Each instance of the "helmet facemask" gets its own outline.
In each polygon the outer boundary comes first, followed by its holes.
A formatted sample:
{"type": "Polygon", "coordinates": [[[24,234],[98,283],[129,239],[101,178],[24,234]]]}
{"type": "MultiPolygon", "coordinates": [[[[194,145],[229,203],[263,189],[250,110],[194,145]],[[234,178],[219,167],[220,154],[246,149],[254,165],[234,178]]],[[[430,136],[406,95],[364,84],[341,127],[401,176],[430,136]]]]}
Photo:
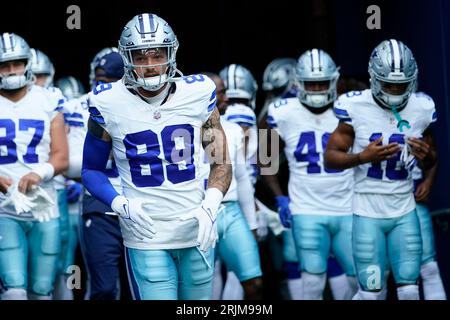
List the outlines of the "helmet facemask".
{"type": "MultiPolygon", "coordinates": [[[[25,65],[24,68],[24,72],[19,74],[20,73],[10,73],[8,72],[0,74],[0,89],[7,90],[16,90],[21,88],[33,82],[34,77],[31,71],[31,59],[24,59],[10,60],[13,61],[19,61],[19,60],[23,61],[25,65]]],[[[8,61],[3,62],[8,64],[8,61]]]]}
{"type": "Polygon", "coordinates": [[[371,72],[370,84],[371,82],[371,90],[373,94],[382,105],[388,108],[399,109],[403,108],[408,102],[409,98],[414,91],[416,87],[417,76],[407,81],[388,81],[377,78],[375,74],[371,72]]]}
{"type": "Polygon", "coordinates": [[[162,88],[167,82],[172,80],[176,73],[176,52],[178,47],[178,43],[176,40],[175,42],[167,45],[160,45],[153,47],[124,48],[119,45],[119,50],[124,60],[125,70],[125,82],[127,86],[134,88],[141,88],[148,91],[156,91],[162,88]],[[147,63],[150,58],[157,63],[147,64],[147,63]]]}
{"type": "Polygon", "coordinates": [[[315,108],[321,108],[326,106],[331,103],[336,99],[337,95],[337,81],[340,74],[335,74],[332,78],[328,79],[297,79],[299,90],[299,99],[301,103],[310,107],[315,108]],[[312,89],[311,86],[315,83],[316,89],[312,89]]]}

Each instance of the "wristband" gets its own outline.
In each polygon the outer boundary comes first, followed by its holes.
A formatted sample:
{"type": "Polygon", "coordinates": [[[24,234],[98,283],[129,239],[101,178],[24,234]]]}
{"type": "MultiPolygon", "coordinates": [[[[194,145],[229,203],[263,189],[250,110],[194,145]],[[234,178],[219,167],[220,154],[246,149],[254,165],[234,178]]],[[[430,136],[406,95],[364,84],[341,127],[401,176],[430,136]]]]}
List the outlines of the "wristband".
{"type": "Polygon", "coordinates": [[[32,172],[36,174],[45,182],[50,180],[53,178],[55,171],[53,165],[47,162],[35,168],[30,172],[32,172]]]}

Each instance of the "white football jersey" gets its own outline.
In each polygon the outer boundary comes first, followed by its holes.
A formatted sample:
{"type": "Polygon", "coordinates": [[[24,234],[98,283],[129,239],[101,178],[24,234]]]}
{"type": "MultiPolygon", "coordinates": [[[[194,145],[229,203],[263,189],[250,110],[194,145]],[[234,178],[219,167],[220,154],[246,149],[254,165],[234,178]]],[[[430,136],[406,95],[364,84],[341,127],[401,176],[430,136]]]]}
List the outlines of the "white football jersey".
{"type": "MultiPolygon", "coordinates": [[[[16,103],[0,95],[0,176],[11,178],[14,182],[18,182],[20,178],[42,164],[49,161],[50,155],[50,141],[51,143],[50,131],[51,123],[58,113],[58,102],[54,95],[47,89],[33,85],[29,89],[26,95],[16,103]]],[[[0,207],[0,216],[5,214],[10,217],[20,219],[33,219],[31,213],[24,213],[19,216],[15,213],[13,209],[8,207],[0,207]]],[[[51,198],[56,199],[53,180],[40,184],[49,194],[51,198]]],[[[0,203],[5,199],[4,195],[0,193],[0,203]]],[[[53,213],[53,218],[58,216],[57,209],[53,213]]]]}
{"type": "Polygon", "coordinates": [[[201,128],[213,111],[216,104],[215,85],[211,79],[201,74],[179,78],[174,81],[176,90],[162,106],[152,106],[137,95],[130,92],[121,81],[100,85],[89,94],[89,108],[91,119],[98,122],[108,132],[112,139],[113,154],[118,168],[124,196],[131,199],[137,198],[155,200],[149,213],[155,223],[156,234],[154,238],[141,241],[135,238],[128,227],[129,220],[120,219],[125,246],[132,248],[157,249],[166,249],[192,247],[197,245],[198,223],[191,213],[200,206],[205,190],[199,186],[201,155],[201,128]]]}
{"type": "Polygon", "coordinates": [[[246,152],[247,165],[247,169],[249,173],[252,183],[255,184],[257,179],[258,174],[257,161],[258,139],[258,134],[256,120],[256,116],[252,108],[248,106],[243,104],[236,103],[231,105],[227,106],[224,116],[227,121],[233,122],[241,126],[250,127],[249,131],[248,144],[246,152]]]}
{"type": "MultiPolygon", "coordinates": [[[[358,153],[364,150],[370,142],[383,136],[383,145],[396,142],[401,146],[405,145],[404,137],[422,137],[423,132],[432,122],[436,121],[436,114],[433,100],[424,93],[418,93],[412,94],[406,107],[399,112],[401,118],[407,121],[411,127],[401,132],[397,127],[397,121],[392,111],[381,107],[376,103],[370,89],[362,91],[353,91],[339,97],[334,106],[336,116],[354,128],[355,138],[352,150],[353,153],[358,153]]],[[[359,215],[382,218],[398,217],[411,211],[416,207],[412,191],[413,185],[411,172],[405,168],[404,164],[400,159],[400,152],[397,157],[378,163],[368,163],[355,167],[355,185],[354,212],[359,215]]]]}
{"type": "Polygon", "coordinates": [[[288,189],[290,200],[290,209],[293,215],[297,214],[336,215],[345,215],[352,214],[353,170],[334,170],[325,168],[323,157],[329,137],[338,124],[338,119],[334,116],[332,108],[320,114],[314,114],[301,104],[298,98],[289,98],[276,101],[269,105],[267,121],[270,128],[275,129],[285,144],[284,152],[288,161],[290,175],[288,185],[288,189]]]}

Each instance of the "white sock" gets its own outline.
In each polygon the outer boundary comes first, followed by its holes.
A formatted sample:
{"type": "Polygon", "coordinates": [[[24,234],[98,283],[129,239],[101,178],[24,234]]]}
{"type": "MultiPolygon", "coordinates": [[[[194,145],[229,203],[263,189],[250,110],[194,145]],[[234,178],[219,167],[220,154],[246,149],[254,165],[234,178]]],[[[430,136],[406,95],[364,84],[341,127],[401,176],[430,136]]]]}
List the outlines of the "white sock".
{"type": "Polygon", "coordinates": [[[432,261],[422,265],[420,273],[421,275],[425,300],[446,300],[446,295],[440,275],[439,268],[436,261],[432,261]]]}
{"type": "MultiPolygon", "coordinates": [[[[349,285],[346,274],[342,274],[340,275],[328,278],[328,281],[334,300],[346,300],[346,296],[350,288],[349,289],[349,285]]],[[[354,294],[350,296],[350,299],[354,294]]]]}
{"type": "Polygon", "coordinates": [[[232,272],[228,272],[227,275],[227,279],[224,288],[222,298],[222,300],[243,300],[244,298],[244,290],[239,280],[236,275],[232,272]]]}
{"type": "Polygon", "coordinates": [[[34,293],[29,293],[28,296],[29,300],[52,300],[52,295],[44,295],[46,296],[36,294],[34,293]]]}
{"type": "Polygon", "coordinates": [[[221,300],[223,287],[223,282],[221,270],[221,263],[218,261],[216,261],[213,279],[213,291],[212,300],[221,300]]]}
{"type": "Polygon", "coordinates": [[[390,273],[390,270],[386,270],[384,273],[385,281],[384,280],[384,285],[381,290],[380,295],[380,300],[386,300],[387,298],[387,291],[388,281],[390,273]]]}
{"type": "Polygon", "coordinates": [[[366,291],[359,289],[352,299],[353,300],[383,300],[381,299],[380,299],[380,295],[381,291],[374,292],[366,291]]]}
{"type": "Polygon", "coordinates": [[[24,289],[15,288],[11,288],[0,294],[0,300],[28,300],[27,293],[28,292],[24,289]]]}
{"type": "Polygon", "coordinates": [[[306,272],[302,271],[303,287],[303,294],[304,300],[323,300],[323,292],[325,287],[326,279],[326,273],[318,274],[313,274],[306,272]]]}
{"type": "Polygon", "coordinates": [[[303,300],[304,297],[303,296],[302,290],[303,290],[302,278],[297,278],[293,279],[289,279],[288,278],[287,283],[291,298],[291,300],[303,300]]]}
{"type": "Polygon", "coordinates": [[[420,300],[419,292],[419,288],[418,285],[406,285],[397,288],[397,293],[399,301],[400,300],[420,300]]]}

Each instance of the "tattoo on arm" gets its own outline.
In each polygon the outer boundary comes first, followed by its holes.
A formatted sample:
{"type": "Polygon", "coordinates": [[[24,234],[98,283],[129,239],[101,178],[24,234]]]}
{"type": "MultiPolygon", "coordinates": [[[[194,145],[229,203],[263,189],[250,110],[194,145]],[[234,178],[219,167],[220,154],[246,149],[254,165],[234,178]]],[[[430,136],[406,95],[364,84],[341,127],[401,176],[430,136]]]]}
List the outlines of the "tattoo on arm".
{"type": "Polygon", "coordinates": [[[218,111],[216,108],[209,118],[204,124],[202,128],[202,144],[209,159],[211,167],[208,182],[208,189],[213,187],[219,189],[225,195],[231,182],[232,172],[231,162],[229,158],[227,143],[225,134],[220,122],[220,116],[218,111]]]}

